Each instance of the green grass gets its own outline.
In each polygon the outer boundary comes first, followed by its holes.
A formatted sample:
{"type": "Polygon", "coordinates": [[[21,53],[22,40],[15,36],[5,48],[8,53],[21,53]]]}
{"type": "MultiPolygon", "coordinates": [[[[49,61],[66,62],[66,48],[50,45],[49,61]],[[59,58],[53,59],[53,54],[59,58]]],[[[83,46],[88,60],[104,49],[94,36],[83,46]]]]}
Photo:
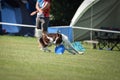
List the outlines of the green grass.
{"type": "Polygon", "coordinates": [[[87,44],[83,44],[83,45],[86,49],[85,54],[83,55],[74,55],[70,54],[66,51],[63,55],[58,55],[54,53],[54,46],[53,46],[49,48],[53,51],[50,53],[46,53],[39,50],[36,39],[34,38],[28,37],[8,36],[0,36],[0,80],[120,80],[120,51],[112,51],[92,49],[90,48],[91,46],[87,44]]]}

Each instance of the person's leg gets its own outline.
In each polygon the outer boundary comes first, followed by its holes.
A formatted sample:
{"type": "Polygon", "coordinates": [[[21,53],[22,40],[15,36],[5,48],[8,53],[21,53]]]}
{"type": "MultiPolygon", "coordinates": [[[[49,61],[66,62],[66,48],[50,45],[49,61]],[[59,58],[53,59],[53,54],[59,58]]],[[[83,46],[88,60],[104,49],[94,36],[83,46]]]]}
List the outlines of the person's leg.
{"type": "MultiPolygon", "coordinates": [[[[47,17],[41,17],[40,19],[41,25],[42,35],[44,35],[44,37],[47,37],[47,33],[49,21],[49,18],[47,17]]],[[[45,41],[43,42],[47,44],[45,41]]]]}
{"type": "Polygon", "coordinates": [[[49,17],[44,17],[40,19],[41,23],[41,27],[42,31],[43,34],[47,34],[49,22],[49,17]]]}
{"type": "Polygon", "coordinates": [[[38,47],[41,48],[42,48],[42,46],[39,41],[39,40],[42,36],[41,24],[40,20],[41,19],[37,17],[36,19],[36,23],[35,34],[36,39],[37,37],[38,47]]]}
{"type": "Polygon", "coordinates": [[[42,36],[42,30],[40,29],[35,28],[35,37],[37,38],[38,46],[38,47],[42,48],[42,46],[39,42],[39,40],[42,36]]]}
{"type": "Polygon", "coordinates": [[[37,17],[36,19],[36,23],[35,36],[37,37],[38,43],[40,48],[44,48],[43,47],[40,42],[39,39],[43,36],[41,35],[46,35],[47,37],[46,33],[47,35],[47,31],[49,22],[49,18],[47,17],[37,17]]]}

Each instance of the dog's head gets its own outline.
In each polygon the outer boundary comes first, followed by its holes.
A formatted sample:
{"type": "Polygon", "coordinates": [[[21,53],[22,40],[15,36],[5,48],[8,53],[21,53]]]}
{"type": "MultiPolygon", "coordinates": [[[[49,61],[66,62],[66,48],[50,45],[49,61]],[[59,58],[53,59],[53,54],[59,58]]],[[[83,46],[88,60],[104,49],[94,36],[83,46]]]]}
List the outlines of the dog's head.
{"type": "Polygon", "coordinates": [[[51,34],[44,35],[39,39],[41,40],[39,40],[43,47],[45,47],[53,43],[56,45],[60,45],[62,42],[62,35],[58,33],[49,33],[51,34]]]}

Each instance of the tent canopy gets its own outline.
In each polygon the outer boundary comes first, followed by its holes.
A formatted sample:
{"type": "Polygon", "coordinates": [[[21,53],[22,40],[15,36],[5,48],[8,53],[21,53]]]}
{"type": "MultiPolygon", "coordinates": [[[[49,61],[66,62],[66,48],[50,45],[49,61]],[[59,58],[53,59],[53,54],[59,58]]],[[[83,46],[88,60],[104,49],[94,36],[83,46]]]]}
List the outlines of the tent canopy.
{"type": "MultiPolygon", "coordinates": [[[[120,18],[119,13],[120,15],[120,8],[119,10],[120,4],[120,0],[111,0],[113,1],[105,0],[84,0],[81,5],[80,5],[73,18],[71,21],[70,27],[71,25],[73,28],[74,36],[74,40],[77,40],[90,39],[90,32],[89,30],[85,30],[77,29],[74,27],[78,27],[91,28],[100,29],[102,27],[109,27],[107,28],[115,27],[119,27],[120,25],[120,18]]],[[[94,34],[93,35],[94,37],[94,34]]]]}

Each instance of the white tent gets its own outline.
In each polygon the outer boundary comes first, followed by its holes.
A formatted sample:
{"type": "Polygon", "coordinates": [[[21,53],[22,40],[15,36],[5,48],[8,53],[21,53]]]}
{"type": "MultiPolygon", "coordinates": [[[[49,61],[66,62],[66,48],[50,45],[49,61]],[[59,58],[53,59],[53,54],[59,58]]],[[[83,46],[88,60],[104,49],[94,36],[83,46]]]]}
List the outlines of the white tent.
{"type": "MultiPolygon", "coordinates": [[[[71,21],[70,27],[71,25],[73,28],[74,36],[74,40],[77,40],[90,39],[90,32],[91,34],[90,28],[99,29],[102,27],[119,27],[120,25],[120,0],[84,0],[81,5],[80,5],[73,18],[71,21]],[[75,28],[78,27],[89,28],[89,30],[77,29],[75,28]]],[[[93,32],[92,35],[94,35],[93,32]]]]}

